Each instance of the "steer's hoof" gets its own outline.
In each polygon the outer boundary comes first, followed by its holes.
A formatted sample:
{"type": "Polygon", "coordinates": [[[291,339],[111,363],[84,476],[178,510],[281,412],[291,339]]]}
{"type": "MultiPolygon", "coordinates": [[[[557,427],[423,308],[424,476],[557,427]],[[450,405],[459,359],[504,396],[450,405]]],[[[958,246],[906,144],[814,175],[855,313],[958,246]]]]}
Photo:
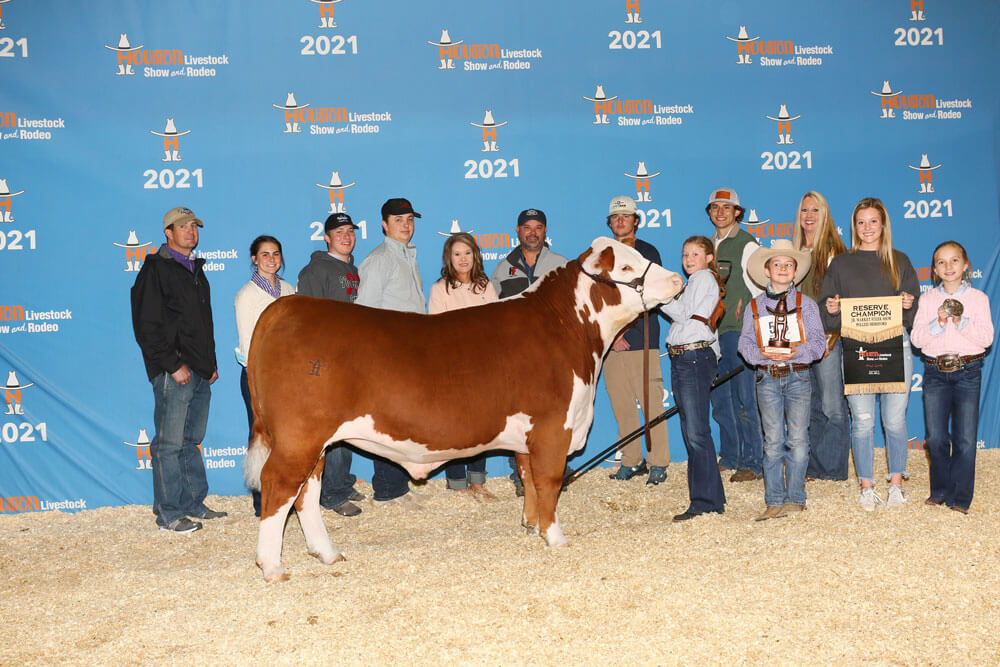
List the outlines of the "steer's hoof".
{"type": "Polygon", "coordinates": [[[553,523],[545,532],[543,536],[545,541],[549,547],[565,547],[568,545],[568,541],[557,523],[553,523]]]}
{"type": "Polygon", "coordinates": [[[309,552],[309,554],[323,563],[329,565],[342,561],[346,561],[346,558],[341,553],[337,552],[325,557],[321,554],[317,552],[309,552]]]}
{"type": "Polygon", "coordinates": [[[264,566],[260,561],[256,561],[256,563],[261,569],[263,571],[265,582],[270,583],[289,581],[290,575],[278,566],[264,566]]]}

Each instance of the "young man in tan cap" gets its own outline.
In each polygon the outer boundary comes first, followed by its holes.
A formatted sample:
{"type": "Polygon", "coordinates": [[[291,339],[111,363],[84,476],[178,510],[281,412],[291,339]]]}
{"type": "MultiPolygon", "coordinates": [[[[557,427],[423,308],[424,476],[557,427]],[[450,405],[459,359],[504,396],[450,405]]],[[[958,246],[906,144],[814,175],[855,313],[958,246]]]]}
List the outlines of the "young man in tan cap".
{"type": "Polygon", "coordinates": [[[753,300],[745,311],[738,349],[744,359],[755,368],[756,394],[764,435],[764,473],[766,510],[756,519],[760,521],[785,516],[790,512],[803,511],[806,505],[805,478],[809,455],[808,431],[811,401],[810,364],[823,357],[826,350],[825,334],[817,303],[794,288],[808,274],[812,253],[794,249],[790,240],[778,239],[768,248],[761,247],[750,256],[747,268],[751,279],[766,290],[753,300]]]}
{"type": "Polygon", "coordinates": [[[176,207],[164,214],[163,227],[167,242],[146,258],[131,290],[132,318],[135,338],[141,349],[148,377],[153,387],[155,435],[150,445],[154,498],[153,509],[159,529],[180,533],[190,533],[201,528],[202,524],[189,518],[212,519],[226,516],[225,512],[212,511],[203,503],[208,491],[204,463],[198,446],[205,436],[211,393],[210,385],[218,378],[209,285],[203,269],[205,259],[193,257],[203,222],[187,207],[176,207]]]}
{"type": "MultiPolygon", "coordinates": [[[[641,405],[646,421],[662,412],[663,381],[659,357],[659,323],[656,310],[649,317],[648,338],[650,349],[644,351],[643,318],[639,319],[614,341],[603,368],[605,383],[618,426],[619,438],[623,437],[641,426],[636,404],[641,405]],[[643,363],[648,366],[648,406],[644,405],[643,376],[643,363]]],[[[642,459],[642,441],[637,438],[623,448],[620,466],[611,479],[626,480],[648,472],[646,485],[656,485],[665,482],[669,463],[669,444],[666,421],[650,429],[648,463],[642,459]]],[[[635,200],[627,196],[617,196],[610,201],[607,224],[616,240],[634,247],[646,259],[659,265],[662,260],[656,247],[635,237],[639,222],[635,200]]]]}

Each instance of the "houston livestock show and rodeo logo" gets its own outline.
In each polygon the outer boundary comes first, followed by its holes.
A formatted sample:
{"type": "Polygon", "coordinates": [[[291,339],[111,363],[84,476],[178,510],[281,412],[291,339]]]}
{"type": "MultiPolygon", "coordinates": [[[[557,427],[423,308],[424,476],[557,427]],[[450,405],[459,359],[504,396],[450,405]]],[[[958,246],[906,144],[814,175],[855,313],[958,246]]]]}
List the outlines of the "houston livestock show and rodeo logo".
{"type": "Polygon", "coordinates": [[[453,40],[447,28],[443,28],[438,41],[427,40],[427,43],[435,47],[438,61],[437,70],[456,70],[456,61],[462,61],[461,70],[481,72],[493,70],[512,71],[528,71],[542,59],[542,50],[538,48],[513,48],[503,47],[497,43],[477,43],[467,42],[463,39],[453,40]]]}
{"type": "Polygon", "coordinates": [[[283,112],[283,134],[302,134],[302,126],[307,125],[309,135],[333,135],[342,133],[359,134],[380,134],[384,125],[392,122],[392,114],[388,111],[356,111],[340,106],[331,106],[315,107],[308,103],[299,103],[294,92],[290,91],[286,96],[284,105],[271,103],[273,107],[283,112]]]}
{"type": "Polygon", "coordinates": [[[773,38],[763,38],[759,35],[752,35],[747,25],[739,25],[736,36],[725,35],[725,39],[736,44],[736,64],[745,66],[757,64],[762,67],[822,67],[834,54],[834,47],[829,44],[802,44],[784,36],[773,38]]]}
{"type": "Polygon", "coordinates": [[[104,44],[104,47],[115,54],[115,76],[135,76],[138,69],[145,78],[163,78],[184,77],[191,78],[214,77],[218,74],[216,68],[229,65],[229,54],[197,55],[186,54],[179,48],[145,48],[144,44],[133,46],[127,32],[122,32],[119,36],[116,45],[104,44]]]}
{"type": "Polygon", "coordinates": [[[888,79],[882,81],[880,91],[870,90],[870,94],[878,98],[881,119],[900,119],[913,121],[932,120],[959,120],[963,118],[963,109],[966,114],[973,108],[973,101],[969,98],[941,99],[932,92],[920,91],[908,93],[901,88],[895,89],[888,79]]]}
{"type": "Polygon", "coordinates": [[[658,126],[682,125],[684,116],[695,112],[692,104],[661,104],[647,98],[621,98],[617,95],[607,96],[603,84],[597,84],[593,98],[582,94],[583,99],[592,103],[593,125],[611,125],[611,116],[615,117],[615,124],[624,127],[637,127],[649,125],[658,126]]]}

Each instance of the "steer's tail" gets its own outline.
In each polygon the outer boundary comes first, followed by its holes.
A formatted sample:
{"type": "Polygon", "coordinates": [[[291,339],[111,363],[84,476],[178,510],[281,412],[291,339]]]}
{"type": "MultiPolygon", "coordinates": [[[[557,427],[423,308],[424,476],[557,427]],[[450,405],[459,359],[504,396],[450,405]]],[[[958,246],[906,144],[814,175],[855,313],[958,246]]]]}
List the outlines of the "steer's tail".
{"type": "Polygon", "coordinates": [[[248,488],[259,491],[261,489],[260,476],[261,471],[271,452],[271,445],[268,430],[255,411],[254,427],[251,441],[248,447],[248,451],[244,461],[244,479],[248,488]]]}

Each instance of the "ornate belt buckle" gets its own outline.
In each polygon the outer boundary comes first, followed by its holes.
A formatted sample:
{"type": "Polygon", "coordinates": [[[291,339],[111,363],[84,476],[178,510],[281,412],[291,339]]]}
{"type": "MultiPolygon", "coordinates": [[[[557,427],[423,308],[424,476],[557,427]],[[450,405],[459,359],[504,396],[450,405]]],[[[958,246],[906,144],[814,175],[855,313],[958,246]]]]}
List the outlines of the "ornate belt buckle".
{"type": "Polygon", "coordinates": [[[938,368],[941,372],[948,373],[959,370],[962,366],[961,356],[957,354],[948,354],[937,357],[937,364],[938,368]]]}

